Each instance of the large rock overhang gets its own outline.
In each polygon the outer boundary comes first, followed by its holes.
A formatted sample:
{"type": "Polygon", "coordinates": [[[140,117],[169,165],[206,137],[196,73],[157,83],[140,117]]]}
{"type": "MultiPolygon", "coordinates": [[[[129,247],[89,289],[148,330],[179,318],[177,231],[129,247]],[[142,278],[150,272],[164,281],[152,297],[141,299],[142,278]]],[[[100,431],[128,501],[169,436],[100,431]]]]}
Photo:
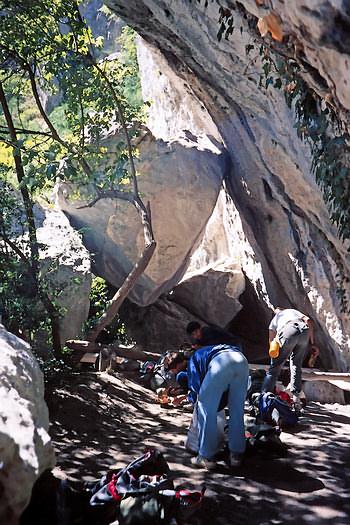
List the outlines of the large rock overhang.
{"type": "MultiPolygon", "coordinates": [[[[154,49],[160,52],[174,72],[194,94],[211,116],[230,155],[232,164],[231,172],[227,179],[228,190],[239,213],[244,232],[262,268],[267,291],[272,303],[296,307],[315,318],[319,332],[319,342],[324,349],[325,365],[346,370],[350,361],[349,334],[350,330],[348,316],[343,313],[336,293],[338,286],[336,274],[340,266],[347,273],[350,261],[346,248],[338,239],[335,227],[331,223],[321,195],[310,172],[310,159],[308,150],[299,140],[293,127],[293,115],[284,102],[282,95],[275,90],[263,91],[257,87],[257,70],[246,71],[250,66],[245,50],[256,28],[257,17],[263,14],[254,1],[227,2],[227,6],[235,8],[235,29],[229,40],[217,41],[218,21],[218,4],[185,0],[176,2],[147,0],[135,2],[124,0],[109,0],[110,7],[138,32],[154,49]]],[[[305,56],[312,67],[319,65],[321,75],[327,70],[329,84],[345,81],[338,65],[344,63],[344,49],[340,49],[339,38],[330,44],[332,29],[318,26],[325,26],[324,18],[300,9],[315,29],[305,34],[305,56]],[[340,59],[333,67],[329,60],[329,48],[340,59]],[[318,58],[312,54],[312,44],[320,50],[318,58]],[[323,46],[320,32],[328,38],[323,46]]],[[[284,18],[302,41],[302,16],[293,3],[287,3],[279,6],[284,18]]],[[[339,107],[346,108],[348,101],[342,84],[339,90],[339,107]]],[[[323,7],[329,26],[331,2],[325,2],[323,7]]]]}

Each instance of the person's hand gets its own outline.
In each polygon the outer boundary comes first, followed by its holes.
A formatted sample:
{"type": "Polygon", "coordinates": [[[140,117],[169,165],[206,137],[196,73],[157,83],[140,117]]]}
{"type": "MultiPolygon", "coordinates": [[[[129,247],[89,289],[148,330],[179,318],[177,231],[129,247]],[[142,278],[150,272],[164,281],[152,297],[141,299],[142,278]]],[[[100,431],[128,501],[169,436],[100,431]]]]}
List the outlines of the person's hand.
{"type": "Polygon", "coordinates": [[[172,401],[173,406],[178,406],[183,403],[187,400],[187,396],[185,395],[180,395],[175,397],[174,397],[172,401]]]}

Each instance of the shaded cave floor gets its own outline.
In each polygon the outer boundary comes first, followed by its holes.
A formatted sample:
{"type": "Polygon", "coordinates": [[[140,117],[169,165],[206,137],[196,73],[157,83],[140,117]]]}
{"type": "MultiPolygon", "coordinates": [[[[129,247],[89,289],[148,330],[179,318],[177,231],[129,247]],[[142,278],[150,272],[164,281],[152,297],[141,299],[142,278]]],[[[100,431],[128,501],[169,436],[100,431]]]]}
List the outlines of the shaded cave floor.
{"type": "Polygon", "coordinates": [[[190,456],[184,449],[183,444],[191,414],[181,409],[163,409],[155,403],[155,394],[121,375],[111,376],[107,374],[83,373],[68,377],[48,395],[51,425],[51,434],[57,455],[57,464],[53,474],[63,479],[89,481],[100,477],[112,466],[123,467],[147,447],[154,446],[161,450],[176,476],[175,486],[184,482],[188,487],[199,488],[204,482],[207,488],[206,495],[202,508],[189,523],[196,524],[235,524],[239,525],[318,524],[346,525],[350,522],[350,406],[310,404],[294,433],[282,432],[281,440],[290,446],[287,458],[268,459],[260,454],[247,458],[243,467],[233,474],[222,462],[214,472],[207,472],[193,468],[190,463],[190,456]]]}

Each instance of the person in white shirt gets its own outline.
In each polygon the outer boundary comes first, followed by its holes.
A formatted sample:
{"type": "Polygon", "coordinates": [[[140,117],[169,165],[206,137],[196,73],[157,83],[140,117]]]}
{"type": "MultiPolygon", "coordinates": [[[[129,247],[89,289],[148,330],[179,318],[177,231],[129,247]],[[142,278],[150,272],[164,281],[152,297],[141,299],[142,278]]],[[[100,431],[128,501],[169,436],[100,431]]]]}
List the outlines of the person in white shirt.
{"type": "Polygon", "coordinates": [[[286,360],[290,357],[290,370],[291,374],[290,385],[293,396],[293,400],[297,405],[299,401],[299,395],[302,389],[302,364],[310,343],[312,350],[318,350],[315,344],[313,323],[311,319],[300,311],[293,309],[284,309],[279,307],[274,310],[275,315],[269,325],[269,342],[276,339],[280,346],[280,352],[278,357],[271,359],[270,367],[263,384],[262,392],[273,392],[274,388],[282,367],[286,360]]]}

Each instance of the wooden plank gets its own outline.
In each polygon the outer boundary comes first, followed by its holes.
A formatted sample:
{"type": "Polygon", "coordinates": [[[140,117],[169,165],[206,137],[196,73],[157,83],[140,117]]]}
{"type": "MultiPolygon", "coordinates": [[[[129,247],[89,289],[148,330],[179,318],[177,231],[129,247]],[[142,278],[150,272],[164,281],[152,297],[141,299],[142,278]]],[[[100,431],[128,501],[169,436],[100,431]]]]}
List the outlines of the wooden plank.
{"type": "Polygon", "coordinates": [[[136,345],[132,347],[128,347],[120,345],[103,345],[99,343],[82,340],[69,340],[65,343],[71,350],[88,352],[94,353],[102,350],[111,354],[113,353],[118,356],[136,360],[145,361],[152,360],[156,361],[160,358],[160,354],[155,353],[142,350],[140,346],[136,345]]]}
{"type": "MultiPolygon", "coordinates": [[[[350,382],[350,373],[332,372],[325,372],[321,370],[317,369],[312,369],[302,368],[302,379],[309,381],[331,381],[350,382]]],[[[248,364],[251,369],[259,370],[262,369],[267,371],[270,365],[254,364],[248,364]]]]}
{"type": "Polygon", "coordinates": [[[80,363],[96,364],[99,354],[97,353],[85,353],[80,360],[80,363]]]}
{"type": "Polygon", "coordinates": [[[350,391],[350,383],[345,381],[335,380],[328,380],[329,383],[341,389],[346,391],[350,391]]]}

